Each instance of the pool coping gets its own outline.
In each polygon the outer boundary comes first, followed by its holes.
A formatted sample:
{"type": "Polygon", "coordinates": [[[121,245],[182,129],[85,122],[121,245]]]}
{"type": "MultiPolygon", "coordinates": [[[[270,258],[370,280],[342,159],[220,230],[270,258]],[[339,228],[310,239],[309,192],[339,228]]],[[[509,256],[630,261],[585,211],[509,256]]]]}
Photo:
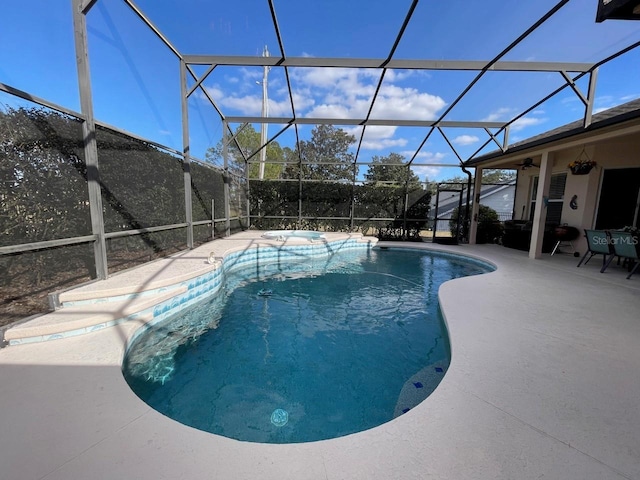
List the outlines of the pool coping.
{"type": "MultiPolygon", "coordinates": [[[[439,296],[451,339],[452,357],[448,372],[435,392],[417,407],[390,422],[369,430],[328,441],[283,445],[259,444],[238,441],[188,428],[153,411],[130,391],[119,369],[127,339],[140,326],[132,321],[80,337],[0,349],[1,420],[7,434],[0,438],[2,473],[13,479],[153,478],[306,479],[504,478],[625,479],[640,477],[640,415],[637,411],[640,327],[637,316],[640,306],[638,282],[619,280],[615,271],[599,274],[598,264],[576,269],[573,259],[559,256],[532,261],[523,253],[496,246],[445,246],[418,244],[408,246],[465,254],[496,264],[496,272],[453,280],[441,285],[439,296]]],[[[251,242],[248,238],[231,238],[228,242],[251,242]]]]}

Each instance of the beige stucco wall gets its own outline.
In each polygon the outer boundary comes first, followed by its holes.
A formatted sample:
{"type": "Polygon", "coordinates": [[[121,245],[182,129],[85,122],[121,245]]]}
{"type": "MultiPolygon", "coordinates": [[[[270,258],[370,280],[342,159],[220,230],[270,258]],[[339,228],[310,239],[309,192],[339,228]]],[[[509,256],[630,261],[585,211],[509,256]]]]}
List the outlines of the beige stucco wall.
{"type": "MultiPolygon", "coordinates": [[[[567,176],[561,222],[576,227],[581,231],[586,228],[593,228],[595,220],[601,183],[604,170],[614,168],[640,167],[640,135],[629,136],[601,142],[596,145],[586,146],[585,151],[589,158],[596,161],[598,166],[587,175],[572,175],[567,167],[570,162],[584,155],[582,146],[554,152],[552,174],[566,172],[567,176]],[[574,211],[568,206],[573,195],[577,195],[578,208],[574,211]]],[[[515,202],[515,219],[529,219],[532,178],[539,175],[539,169],[531,168],[519,172],[515,202]],[[522,214],[524,206],[524,217],[522,214]]],[[[577,250],[583,253],[586,249],[585,239],[581,236],[574,244],[577,250]]],[[[540,156],[533,156],[534,163],[540,165],[540,156]]]]}

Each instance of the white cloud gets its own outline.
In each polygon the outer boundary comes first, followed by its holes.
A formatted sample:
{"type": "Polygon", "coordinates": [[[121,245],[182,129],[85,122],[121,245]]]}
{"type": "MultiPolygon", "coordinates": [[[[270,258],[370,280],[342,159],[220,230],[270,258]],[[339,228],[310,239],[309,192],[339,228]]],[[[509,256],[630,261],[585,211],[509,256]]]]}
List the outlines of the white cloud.
{"type": "Polygon", "coordinates": [[[610,95],[602,95],[604,96],[600,96],[596,97],[595,102],[598,103],[610,104],[610,103],[614,102],[614,97],[610,95]]]}
{"type": "Polygon", "coordinates": [[[608,95],[606,96],[602,96],[596,97],[594,104],[595,104],[593,111],[593,113],[598,113],[613,107],[617,105],[618,103],[613,96],[608,95]]]}
{"type": "MultiPolygon", "coordinates": [[[[371,114],[371,118],[386,119],[410,119],[431,120],[437,118],[437,113],[447,104],[442,98],[425,93],[419,93],[416,89],[390,86],[381,89],[371,114]]],[[[371,98],[350,98],[339,92],[332,92],[323,99],[327,102],[318,105],[304,115],[309,117],[348,118],[365,118],[369,110],[371,98]]]]}
{"type": "Polygon", "coordinates": [[[421,181],[432,180],[440,175],[443,169],[439,167],[425,166],[412,166],[411,168],[414,173],[419,177],[421,181]]]}
{"type": "MultiPolygon", "coordinates": [[[[375,84],[380,76],[379,72],[369,69],[327,68],[292,68],[292,76],[298,84],[305,85],[313,90],[307,89],[306,94],[317,96],[316,107],[303,115],[309,117],[328,117],[365,118],[369,110],[371,101],[375,91],[375,84]]],[[[372,118],[399,119],[405,118],[434,119],[446,103],[442,98],[426,93],[421,93],[417,89],[399,87],[390,83],[407,77],[412,73],[401,71],[386,75],[385,82],[379,92],[372,114],[372,118]]]]}
{"type": "MultiPolygon", "coordinates": [[[[444,163],[444,160],[448,157],[448,153],[438,152],[422,151],[417,154],[415,161],[420,161],[426,163],[444,163]]],[[[412,158],[416,151],[404,151],[399,153],[407,158],[412,158]]]]}
{"type": "MultiPolygon", "coordinates": [[[[527,116],[521,118],[512,123],[510,127],[510,132],[515,132],[534,125],[538,125],[544,123],[547,119],[539,116],[535,117],[531,115],[544,115],[544,110],[535,110],[527,116]]],[[[506,107],[501,107],[491,113],[481,121],[508,121],[515,115],[516,111],[515,109],[506,107]]]]}
{"type": "MultiPolygon", "coordinates": [[[[381,150],[394,147],[404,147],[408,143],[406,139],[402,138],[393,138],[397,129],[395,126],[370,126],[365,129],[364,137],[362,143],[361,148],[367,150],[381,150]]],[[[356,145],[359,141],[360,137],[362,134],[362,126],[358,126],[354,127],[343,128],[344,131],[356,137],[356,145]]]]}
{"type": "Polygon", "coordinates": [[[457,144],[458,145],[471,145],[478,142],[479,141],[479,137],[471,135],[461,135],[459,136],[458,136],[453,139],[453,143],[457,144]]]}
{"type": "MultiPolygon", "coordinates": [[[[359,83],[359,78],[379,78],[379,73],[369,69],[339,68],[321,68],[311,67],[307,68],[300,67],[290,69],[291,77],[299,84],[326,89],[337,89],[347,91],[355,87],[359,88],[365,86],[359,83]]],[[[356,89],[353,93],[360,93],[356,89]]],[[[373,84],[369,88],[374,89],[373,84]]]]}
{"type": "Polygon", "coordinates": [[[413,88],[403,88],[392,85],[386,85],[381,88],[379,95],[372,111],[372,118],[397,119],[412,119],[431,120],[437,118],[437,113],[445,107],[446,103],[441,97],[432,95],[427,93],[422,93],[413,88]]]}
{"type": "MultiPolygon", "coordinates": [[[[280,116],[284,117],[288,117],[292,116],[291,102],[288,95],[280,101],[269,98],[269,116],[276,117],[280,116]]],[[[297,115],[301,111],[313,106],[314,100],[312,97],[293,93],[293,99],[297,115]]]]}
{"type": "Polygon", "coordinates": [[[511,124],[510,129],[512,131],[519,131],[531,126],[538,125],[546,122],[547,118],[533,117],[526,117],[526,116],[517,120],[511,124]]]}
{"type": "Polygon", "coordinates": [[[322,104],[316,106],[310,111],[304,115],[308,117],[325,118],[351,118],[352,116],[349,109],[343,105],[333,104],[322,104]]]}
{"type": "MultiPolygon", "coordinates": [[[[381,71],[372,69],[338,68],[308,68],[298,67],[289,70],[292,83],[296,116],[303,117],[363,119],[367,117],[381,71]]],[[[380,119],[411,119],[434,120],[447,103],[440,97],[414,88],[397,86],[393,83],[421,73],[408,70],[388,70],[378,95],[370,117],[380,119]]],[[[206,87],[224,113],[252,116],[260,115],[262,107],[262,97],[260,89],[255,87],[255,80],[261,80],[261,69],[240,68],[234,77],[228,77],[224,87],[216,83],[206,87]]],[[[362,144],[363,149],[376,150],[407,147],[406,138],[396,138],[398,127],[368,127],[362,144]]],[[[269,116],[291,116],[291,110],[288,89],[270,82],[269,99],[269,116]]],[[[348,130],[359,138],[360,128],[356,127],[348,130]]]]}
{"type": "MultiPolygon", "coordinates": [[[[217,102],[224,95],[222,89],[217,85],[212,86],[205,86],[204,88],[209,95],[213,100],[217,102]]],[[[197,90],[198,98],[208,101],[205,96],[201,91],[202,90],[197,90]]]]}
{"type": "Polygon", "coordinates": [[[363,139],[362,145],[361,149],[374,150],[382,150],[387,148],[398,147],[403,147],[407,145],[407,140],[403,138],[396,139],[389,139],[371,140],[363,139]]]}
{"type": "Polygon", "coordinates": [[[409,78],[425,78],[429,79],[433,77],[430,72],[421,70],[413,70],[393,69],[389,69],[385,75],[385,82],[397,82],[405,80],[409,78]]]}
{"type": "Polygon", "coordinates": [[[508,120],[512,117],[515,112],[515,110],[511,108],[506,107],[502,107],[492,112],[486,117],[481,120],[487,122],[504,121],[508,120]]]}
{"type": "Polygon", "coordinates": [[[617,98],[610,96],[605,96],[597,97],[595,101],[598,107],[594,107],[593,112],[595,114],[614,107],[620,104],[639,98],[640,96],[639,94],[630,94],[617,98]]]}
{"type": "Polygon", "coordinates": [[[231,108],[238,111],[243,115],[252,116],[256,116],[260,115],[262,107],[262,97],[253,95],[241,96],[243,97],[232,96],[222,97],[217,99],[218,105],[222,107],[231,108]]]}
{"type": "Polygon", "coordinates": [[[316,106],[304,114],[305,117],[334,118],[364,119],[368,112],[370,105],[369,100],[361,99],[355,99],[349,100],[345,98],[334,95],[328,95],[322,104],[316,106]]]}
{"type": "MultiPolygon", "coordinates": [[[[206,86],[205,89],[218,106],[224,109],[233,109],[242,115],[253,116],[260,116],[262,109],[262,95],[258,93],[254,93],[246,95],[239,95],[238,92],[233,92],[229,95],[225,95],[222,87],[216,84],[211,86],[206,86]]],[[[291,103],[287,91],[284,90],[285,95],[279,100],[273,98],[269,98],[269,116],[282,116],[289,117],[292,115],[291,108],[291,103]]],[[[295,107],[301,109],[306,109],[313,106],[314,102],[313,98],[307,95],[293,93],[295,107]]],[[[208,101],[203,93],[199,92],[196,95],[202,100],[208,103],[208,101]]]]}
{"type": "Polygon", "coordinates": [[[259,67],[253,68],[243,67],[239,69],[239,70],[242,77],[244,81],[254,83],[255,80],[262,80],[263,74],[263,68],[259,67]]]}
{"type": "Polygon", "coordinates": [[[572,104],[580,102],[582,104],[580,101],[579,97],[573,93],[569,95],[568,95],[561,99],[560,103],[563,104],[572,104]]]}
{"type": "Polygon", "coordinates": [[[421,180],[438,181],[442,181],[446,179],[450,179],[457,176],[463,175],[458,162],[455,164],[446,164],[441,167],[435,166],[412,166],[412,170],[419,176],[421,180]]]}

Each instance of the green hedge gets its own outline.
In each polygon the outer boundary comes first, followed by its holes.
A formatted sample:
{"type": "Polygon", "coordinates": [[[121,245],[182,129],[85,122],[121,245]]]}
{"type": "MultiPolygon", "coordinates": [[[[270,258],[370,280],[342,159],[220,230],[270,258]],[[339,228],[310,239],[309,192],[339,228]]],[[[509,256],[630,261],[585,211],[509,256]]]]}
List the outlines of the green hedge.
{"type": "Polygon", "coordinates": [[[351,231],[351,199],[353,194],[354,219],[354,229],[367,233],[372,232],[381,239],[419,239],[419,232],[426,227],[431,195],[428,191],[420,189],[410,190],[406,226],[404,219],[405,189],[401,186],[395,186],[372,184],[354,185],[344,182],[303,182],[302,187],[301,216],[309,218],[303,219],[302,225],[298,225],[298,200],[300,192],[300,183],[274,180],[250,182],[250,210],[252,217],[252,227],[259,229],[282,229],[305,228],[323,231],[351,231]]]}

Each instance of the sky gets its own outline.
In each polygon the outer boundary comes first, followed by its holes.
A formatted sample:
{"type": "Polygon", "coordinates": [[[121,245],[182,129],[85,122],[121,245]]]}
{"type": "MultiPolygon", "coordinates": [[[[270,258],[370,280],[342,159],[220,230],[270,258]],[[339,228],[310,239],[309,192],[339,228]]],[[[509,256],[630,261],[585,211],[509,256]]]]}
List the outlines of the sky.
{"type": "MultiPolygon", "coordinates": [[[[146,27],[123,0],[98,0],[87,16],[90,61],[95,118],[181,152],[182,136],[179,67],[178,58],[146,27]]],[[[20,0],[3,4],[3,26],[0,30],[0,82],[76,111],[80,111],[70,0],[20,0]]],[[[555,5],[556,1],[516,2],[504,0],[436,2],[420,0],[392,58],[396,59],[457,60],[491,60],[555,5]]],[[[317,0],[311,1],[273,0],[287,57],[387,58],[411,4],[411,0],[317,0]]],[[[181,54],[260,55],[265,45],[273,56],[281,55],[267,0],[237,0],[217,3],[207,0],[136,0],[136,4],[181,54]]],[[[595,24],[597,0],[571,0],[501,60],[521,61],[597,62],[640,39],[640,22],[613,20],[595,24]]],[[[357,159],[362,162],[394,152],[415,160],[414,172],[423,179],[440,180],[460,174],[460,169],[444,167],[469,158],[491,137],[482,129],[456,128],[442,129],[453,148],[436,130],[416,155],[428,132],[428,127],[367,127],[357,159]]],[[[298,117],[365,118],[380,77],[380,70],[349,69],[291,68],[288,73],[298,117]]],[[[471,71],[388,70],[370,118],[436,120],[447,110],[478,73],[471,71]]],[[[487,72],[443,119],[459,121],[509,121],[565,82],[557,72],[487,72]]],[[[217,67],[202,84],[226,116],[260,115],[262,104],[262,67],[217,67]]],[[[640,97],[640,47],[600,68],[595,99],[596,112],[640,97]]],[[[516,142],[578,119],[585,113],[583,103],[568,87],[512,125],[508,141],[516,142]]],[[[203,160],[207,149],[219,143],[222,131],[220,118],[203,93],[197,90],[189,99],[189,130],[192,155],[203,160]]],[[[268,78],[269,116],[292,117],[284,68],[271,68],[268,78]]],[[[0,92],[0,107],[33,105],[0,92]]],[[[276,139],[282,145],[295,146],[293,126],[276,139]]],[[[313,126],[299,126],[300,139],[309,139],[313,126]]],[[[359,140],[362,127],[341,126],[359,140]]],[[[269,125],[269,135],[275,135],[283,126],[269,125]]],[[[576,84],[586,94],[586,77],[576,84]]],[[[194,67],[195,75],[202,75],[207,67],[194,67]]],[[[496,150],[496,143],[491,143],[480,152],[496,150]]]]}

